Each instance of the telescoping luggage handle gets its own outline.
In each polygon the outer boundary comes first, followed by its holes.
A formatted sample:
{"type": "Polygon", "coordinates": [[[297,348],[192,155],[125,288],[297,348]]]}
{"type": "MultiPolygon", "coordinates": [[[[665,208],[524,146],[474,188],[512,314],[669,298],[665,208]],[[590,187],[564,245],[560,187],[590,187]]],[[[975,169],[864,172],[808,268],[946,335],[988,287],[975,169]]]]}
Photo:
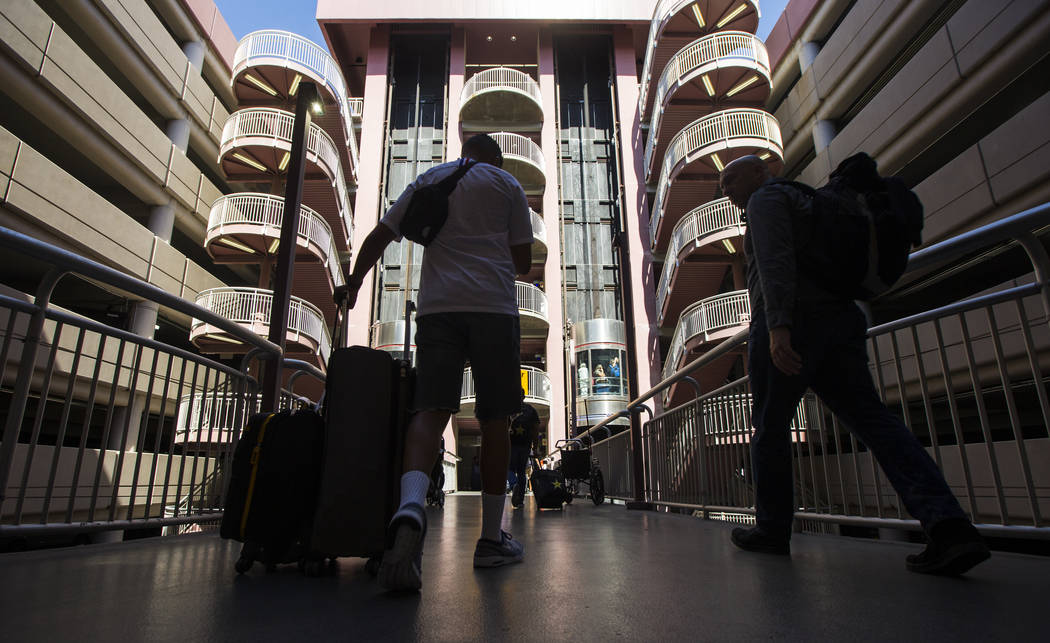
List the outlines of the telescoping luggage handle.
{"type": "MultiPolygon", "coordinates": [[[[336,348],[344,348],[347,344],[344,331],[348,326],[348,300],[345,298],[340,301],[337,313],[333,321],[331,335],[336,344],[336,348]]],[[[406,360],[411,361],[410,357],[411,339],[411,315],[416,309],[415,301],[409,300],[406,302],[404,319],[405,324],[404,337],[404,356],[406,360]]]]}

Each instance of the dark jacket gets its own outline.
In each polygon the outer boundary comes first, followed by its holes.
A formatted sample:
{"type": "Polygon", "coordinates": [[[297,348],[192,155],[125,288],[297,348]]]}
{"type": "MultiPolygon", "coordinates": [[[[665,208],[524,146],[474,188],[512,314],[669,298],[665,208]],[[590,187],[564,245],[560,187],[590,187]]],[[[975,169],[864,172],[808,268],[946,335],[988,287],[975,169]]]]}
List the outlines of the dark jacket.
{"type": "Polygon", "coordinates": [[[514,446],[531,447],[533,441],[536,437],[540,423],[540,419],[536,410],[529,404],[523,402],[521,413],[512,419],[510,434],[511,444],[514,446]]]}
{"type": "Polygon", "coordinates": [[[796,262],[797,252],[815,252],[820,250],[807,246],[812,199],[783,180],[770,179],[749,198],[745,213],[746,224],[744,251],[747,257],[747,283],[752,313],[764,311],[768,327],[792,326],[798,305],[813,306],[843,303],[817,285],[813,280],[798,272],[796,262]]]}

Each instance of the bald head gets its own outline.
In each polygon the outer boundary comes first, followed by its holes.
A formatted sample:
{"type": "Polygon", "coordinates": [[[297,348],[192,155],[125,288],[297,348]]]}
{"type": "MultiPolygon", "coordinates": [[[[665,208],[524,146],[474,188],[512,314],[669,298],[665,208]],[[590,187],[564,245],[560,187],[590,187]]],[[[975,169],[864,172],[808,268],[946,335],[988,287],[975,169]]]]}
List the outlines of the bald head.
{"type": "Polygon", "coordinates": [[[734,160],[724,167],[720,175],[720,186],[723,193],[737,208],[744,209],[751,195],[768,180],[772,177],[769,167],[762,159],[755,155],[748,155],[734,160]]]}

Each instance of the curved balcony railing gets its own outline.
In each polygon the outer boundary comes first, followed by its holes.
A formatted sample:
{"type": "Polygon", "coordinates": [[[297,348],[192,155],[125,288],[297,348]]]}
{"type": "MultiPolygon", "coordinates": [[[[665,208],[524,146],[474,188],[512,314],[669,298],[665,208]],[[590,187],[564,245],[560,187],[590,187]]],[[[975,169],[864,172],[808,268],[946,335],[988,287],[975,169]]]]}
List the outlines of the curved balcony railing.
{"type": "Polygon", "coordinates": [[[530,216],[532,224],[534,243],[538,243],[542,244],[544,252],[546,251],[547,243],[547,231],[545,221],[534,211],[530,210],[530,216]]]}
{"type": "MultiPolygon", "coordinates": [[[[236,323],[256,327],[268,327],[273,297],[272,291],[255,288],[233,288],[225,287],[201,291],[196,298],[196,304],[203,307],[236,323]]],[[[291,296],[287,326],[288,339],[299,342],[304,339],[316,346],[319,355],[327,362],[331,352],[331,340],[321,311],[310,303],[297,297],[291,296]]],[[[191,340],[203,334],[205,323],[193,318],[191,325],[191,340]]]]}
{"type": "MultiPolygon", "coordinates": [[[[284,201],[282,197],[260,193],[238,193],[221,197],[214,202],[211,208],[204,246],[209,246],[233,228],[257,226],[259,235],[279,239],[283,217],[284,201]]],[[[300,211],[297,234],[301,245],[314,250],[331,276],[334,284],[338,286],[344,284],[339,262],[339,257],[330,226],[317,212],[302,204],[300,211]]]]}
{"type": "MultiPolygon", "coordinates": [[[[648,103],[649,91],[653,75],[660,71],[654,69],[654,60],[660,36],[669,20],[690,5],[695,0],[660,0],[655,7],[646,46],[646,55],[641,77],[639,103],[639,112],[644,117],[648,103]]],[[[748,8],[752,8],[757,16],[761,15],[758,0],[741,0],[740,5],[732,5],[730,12],[745,13],[748,8]],[[741,11],[740,6],[744,7],[741,11]]],[[[704,21],[704,26],[710,28],[721,28],[725,26],[717,23],[727,16],[705,16],[704,21]]]]}
{"type": "Polygon", "coordinates": [[[516,282],[516,293],[519,312],[529,314],[547,321],[548,319],[548,302],[546,294],[539,288],[531,284],[522,282],[516,282]]]}
{"type": "Polygon", "coordinates": [[[243,396],[233,394],[211,393],[186,395],[180,398],[176,417],[175,434],[175,443],[195,443],[199,442],[218,443],[229,442],[240,428],[235,426],[237,418],[242,418],[253,412],[258,406],[259,398],[256,394],[254,401],[246,402],[243,396]]]}
{"type": "MultiPolygon", "coordinates": [[[[400,353],[404,352],[405,336],[404,320],[377,321],[371,326],[370,345],[374,349],[400,353]]],[[[410,352],[415,350],[416,323],[411,319],[409,331],[410,342],[409,347],[410,352]]]]}
{"type": "MultiPolygon", "coordinates": [[[[229,116],[224,126],[220,143],[220,159],[247,139],[271,139],[274,147],[290,152],[292,144],[292,135],[294,124],[294,113],[270,108],[249,108],[235,112],[229,116]]],[[[352,227],[352,210],[337,146],[328,133],[315,124],[311,124],[306,143],[307,151],[328,176],[335,190],[341,219],[344,223],[348,240],[352,227]]]]}
{"type": "Polygon", "coordinates": [[[337,64],[325,50],[311,41],[291,32],[280,30],[260,30],[247,35],[240,42],[234,56],[232,78],[232,83],[245,68],[261,65],[277,65],[301,72],[329,90],[339,105],[344,124],[344,131],[355,174],[358,163],[358,150],[352,122],[353,113],[347,96],[346,83],[337,64]]]}
{"type": "MultiPolygon", "coordinates": [[[[532,366],[520,366],[526,386],[525,401],[531,404],[540,404],[549,407],[552,400],[550,379],[546,372],[532,366]]],[[[461,404],[473,404],[476,398],[474,382],[471,368],[467,367],[464,371],[460,400],[461,404]]]]}
{"type": "Polygon", "coordinates": [[[533,78],[526,73],[516,69],[505,67],[496,67],[480,71],[467,80],[461,93],[460,110],[464,109],[471,100],[479,96],[493,92],[512,92],[531,98],[542,117],[542,104],[539,85],[533,78]]]}
{"type": "Polygon", "coordinates": [[[352,98],[348,98],[348,104],[352,118],[359,120],[362,118],[364,105],[364,98],[352,98]]]}
{"type": "Polygon", "coordinates": [[[747,67],[758,71],[768,86],[771,76],[770,63],[766,48],[759,38],[746,32],[721,32],[694,41],[679,51],[666,65],[657,87],[645,155],[645,168],[650,171],[653,154],[658,142],[659,132],[666,103],[677,88],[693,79],[721,68],[734,67],[747,67]]]}
{"type": "Polygon", "coordinates": [[[676,226],[671,237],[657,294],[657,307],[660,325],[662,325],[664,304],[669,293],[672,279],[677,266],[680,252],[690,244],[700,247],[704,245],[709,237],[723,236],[721,233],[733,233],[743,236],[745,226],[741,219],[742,212],[725,197],[705,204],[689,212],[676,226]]]}
{"type": "Polygon", "coordinates": [[[523,163],[532,167],[534,176],[528,177],[516,177],[524,184],[530,179],[544,181],[545,165],[542,150],[536,143],[529,138],[521,135],[507,132],[498,132],[489,134],[498,144],[502,152],[504,160],[504,169],[515,175],[513,166],[514,162],[523,163]]]}
{"type": "Polygon", "coordinates": [[[707,342],[719,331],[736,328],[750,322],[750,304],[747,291],[742,290],[717,295],[700,301],[684,310],[679,319],[663,369],[663,377],[668,377],[676,371],[679,363],[686,351],[687,344],[695,338],[702,336],[707,342]]]}
{"type": "Polygon", "coordinates": [[[650,223],[651,242],[655,248],[659,226],[662,219],[671,181],[684,164],[719,151],[737,146],[750,147],[761,146],[782,157],[783,146],[779,124],[773,116],[761,110],[746,108],[739,108],[721,111],[698,119],[681,130],[671,141],[666,152],[657,188],[657,196],[650,223]]]}

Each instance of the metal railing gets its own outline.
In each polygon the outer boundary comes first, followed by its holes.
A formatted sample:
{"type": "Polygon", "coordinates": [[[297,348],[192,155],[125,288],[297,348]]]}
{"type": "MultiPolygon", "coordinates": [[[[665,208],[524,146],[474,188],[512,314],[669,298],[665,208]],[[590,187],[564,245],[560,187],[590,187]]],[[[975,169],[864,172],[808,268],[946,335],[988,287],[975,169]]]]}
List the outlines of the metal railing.
{"type": "MultiPolygon", "coordinates": [[[[654,69],[654,58],[658,45],[660,36],[668,20],[672,17],[692,4],[693,0],[660,0],[655,6],[646,45],[646,54],[641,77],[639,97],[639,112],[644,118],[648,104],[648,98],[653,76],[661,70],[654,69]]],[[[704,16],[705,25],[701,28],[717,28],[717,22],[720,16],[704,16]]],[[[749,4],[760,17],[759,0],[742,0],[742,4],[749,4]]]]}
{"type": "MultiPolygon", "coordinates": [[[[664,111],[674,89],[695,78],[720,68],[732,66],[747,66],[753,68],[769,86],[771,74],[768,53],[762,41],[754,35],[744,32],[727,31],[699,38],[683,48],[673,56],[664,69],[657,87],[644,158],[647,174],[651,169],[652,157],[657,144],[664,111]]],[[[713,85],[709,92],[714,92],[713,85]]]]}
{"type": "MultiPolygon", "coordinates": [[[[262,228],[258,234],[279,240],[284,207],[283,197],[260,193],[238,193],[221,197],[214,202],[211,208],[205,242],[206,245],[224,235],[228,226],[250,225],[262,228]]],[[[314,247],[336,286],[343,285],[343,277],[331,228],[321,215],[309,207],[301,205],[297,235],[305,247],[314,247]]]]}
{"type": "Polygon", "coordinates": [[[546,294],[539,288],[531,284],[522,282],[515,282],[516,290],[517,305],[520,313],[530,313],[543,319],[548,321],[548,303],[546,294]]]}
{"type": "Polygon", "coordinates": [[[352,97],[348,99],[348,103],[351,115],[355,119],[359,120],[363,117],[364,98],[358,98],[352,97]]]}
{"type": "Polygon", "coordinates": [[[532,210],[530,210],[530,216],[532,225],[534,241],[542,243],[546,249],[547,244],[547,232],[546,225],[542,217],[532,210]]]}
{"type": "MultiPolygon", "coordinates": [[[[947,481],[983,533],[1015,537],[1050,538],[1050,470],[1050,396],[1047,392],[1047,371],[1050,367],[1050,258],[1036,232],[1050,227],[1050,202],[912,253],[907,272],[922,279],[928,288],[980,252],[985,256],[1022,248],[1031,262],[1032,272],[1012,286],[974,292],[956,301],[870,328],[868,347],[874,383],[889,407],[902,417],[944,472],[947,481]]],[[[753,515],[753,477],[746,445],[751,433],[748,381],[743,378],[650,419],[641,432],[644,489],[631,488],[631,493],[659,506],[696,510],[706,515],[753,515]],[[718,402],[727,397],[736,399],[730,406],[718,402]]],[[[805,420],[792,427],[796,517],[808,524],[827,523],[917,529],[869,452],[818,399],[804,399],[805,420]]],[[[646,408],[645,403],[745,344],[748,330],[742,330],[677,371],[584,433],[597,443],[632,438],[621,434],[607,439],[610,421],[646,408]]]]}
{"type": "Polygon", "coordinates": [[[726,198],[722,198],[703,205],[691,211],[675,226],[666,255],[656,298],[657,304],[658,325],[664,322],[664,304],[669,293],[674,274],[679,264],[679,254],[688,244],[694,244],[698,248],[705,245],[707,237],[729,231],[741,236],[745,233],[745,226],[741,218],[741,211],[726,198]]]}
{"type": "Polygon", "coordinates": [[[699,336],[703,336],[703,341],[711,341],[711,336],[721,331],[750,324],[750,303],[747,291],[743,290],[708,297],[694,304],[683,311],[676,326],[663,370],[663,377],[668,377],[674,373],[688,343],[699,336]]]}
{"type": "MultiPolygon", "coordinates": [[[[283,62],[284,66],[306,74],[328,89],[339,105],[343,120],[346,142],[349,148],[353,167],[351,171],[356,178],[359,156],[352,120],[355,115],[351,103],[352,99],[347,96],[346,84],[337,64],[325,50],[306,38],[284,30],[260,30],[249,34],[241,40],[235,53],[231,81],[235,81],[241,71],[255,65],[273,63],[275,59],[283,62]]],[[[360,116],[359,110],[355,116],[360,116]]]]}
{"type": "Polygon", "coordinates": [[[671,141],[666,151],[657,187],[657,198],[654,206],[650,225],[651,243],[656,246],[656,234],[663,216],[665,203],[673,178],[681,168],[681,164],[731,147],[735,144],[753,145],[760,142],[771,152],[783,156],[783,145],[778,122],[773,116],[761,110],[746,108],[737,108],[722,111],[697,119],[681,130],[671,141]]]}
{"type": "MultiPolygon", "coordinates": [[[[294,113],[270,108],[248,108],[232,113],[224,126],[220,146],[220,158],[240,144],[243,138],[272,138],[274,146],[290,152],[292,145],[292,134],[294,122],[294,113]]],[[[347,239],[352,229],[352,212],[344,174],[337,146],[328,133],[312,122],[306,140],[307,153],[314,156],[327,175],[335,190],[340,216],[346,226],[347,239]]]]}
{"type": "MultiPolygon", "coordinates": [[[[251,327],[268,327],[273,294],[270,290],[240,287],[223,287],[201,291],[196,298],[197,305],[231,321],[251,327]]],[[[319,309],[312,304],[295,296],[290,296],[287,329],[289,340],[300,342],[304,337],[315,345],[326,363],[331,354],[331,338],[323,315],[319,309]]],[[[191,324],[191,340],[208,332],[210,321],[194,317],[191,324]]]]}
{"type": "Polygon", "coordinates": [[[525,95],[533,99],[542,108],[542,99],[540,92],[539,84],[528,74],[517,69],[505,67],[496,67],[483,70],[475,74],[465,82],[461,95],[460,110],[472,98],[482,93],[495,90],[514,91],[525,95]]]}
{"type": "Polygon", "coordinates": [[[497,132],[490,135],[498,144],[505,159],[509,157],[514,157],[532,164],[542,171],[545,167],[542,150],[536,143],[529,138],[521,135],[507,132],[497,132]]]}
{"type": "Polygon", "coordinates": [[[173,525],[213,520],[221,516],[221,494],[234,444],[230,438],[189,452],[176,445],[173,427],[178,400],[184,395],[217,393],[240,401],[235,411],[239,426],[249,411],[246,400],[257,390],[257,382],[245,372],[169,345],[50,306],[51,292],[64,275],[72,274],[199,319],[237,338],[271,360],[280,358],[280,348],[228,319],[129,275],[8,229],[0,227],[0,246],[11,256],[28,256],[53,268],[38,283],[34,300],[0,295],[0,368],[12,391],[0,445],[0,536],[20,536],[43,532],[83,533],[102,530],[173,525]],[[165,515],[165,506],[192,497],[175,515],[165,515]],[[217,474],[223,483],[217,486],[205,484],[217,474]]]}
{"type": "MultiPolygon", "coordinates": [[[[539,403],[549,407],[552,400],[550,379],[546,372],[532,366],[520,366],[521,370],[525,376],[525,381],[527,385],[525,401],[531,403],[539,403]]],[[[476,392],[471,367],[467,367],[464,372],[461,388],[461,394],[460,399],[461,403],[475,403],[476,392]]]]}

